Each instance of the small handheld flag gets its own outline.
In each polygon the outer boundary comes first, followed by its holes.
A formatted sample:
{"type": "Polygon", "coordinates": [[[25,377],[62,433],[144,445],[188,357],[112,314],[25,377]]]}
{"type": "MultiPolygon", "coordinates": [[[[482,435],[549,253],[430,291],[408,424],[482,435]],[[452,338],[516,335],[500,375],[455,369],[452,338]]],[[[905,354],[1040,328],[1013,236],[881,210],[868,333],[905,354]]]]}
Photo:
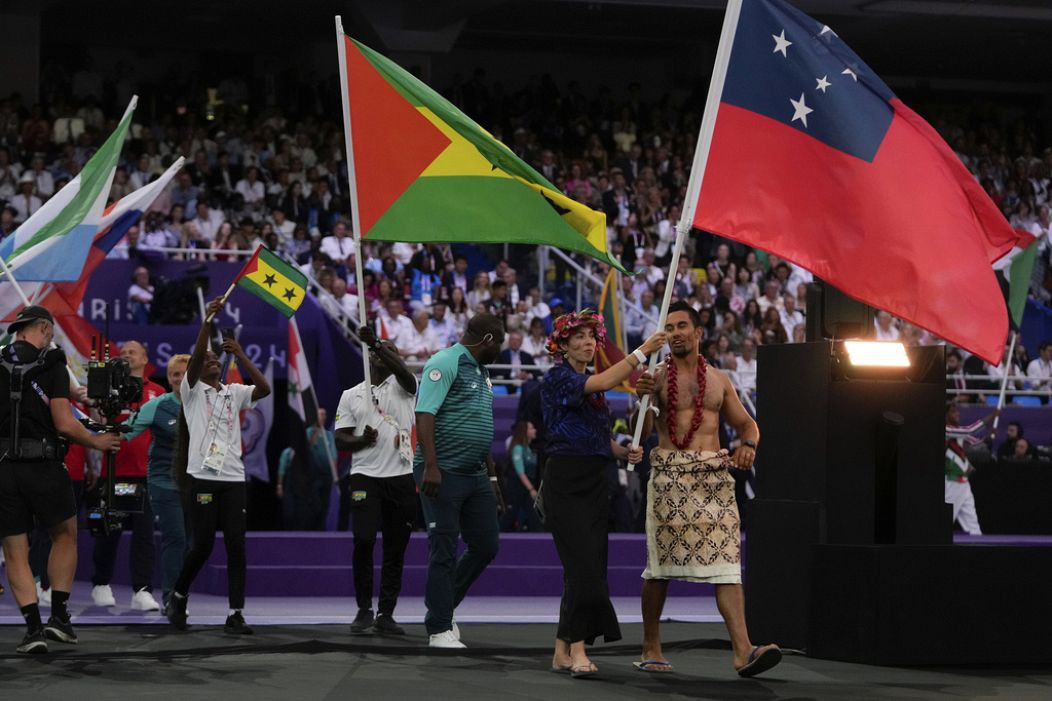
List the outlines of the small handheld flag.
{"type": "Polygon", "coordinates": [[[224,302],[236,286],[250,292],[277,309],[288,318],[292,317],[305,298],[308,279],[304,274],[261,245],[241,270],[223,297],[224,302]]]}

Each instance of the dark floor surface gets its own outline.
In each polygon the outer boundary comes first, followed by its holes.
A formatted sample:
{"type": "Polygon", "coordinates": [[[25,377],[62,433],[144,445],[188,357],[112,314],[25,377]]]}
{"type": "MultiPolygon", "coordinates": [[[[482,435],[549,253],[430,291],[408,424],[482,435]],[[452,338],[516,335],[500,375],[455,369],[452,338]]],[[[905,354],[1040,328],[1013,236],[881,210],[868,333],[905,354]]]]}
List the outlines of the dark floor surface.
{"type": "Polygon", "coordinates": [[[405,638],[350,636],[346,625],[258,626],[254,637],[230,637],[214,626],[197,626],[179,635],[162,626],[83,626],[78,629],[82,643],[74,647],[53,643],[50,655],[27,657],[12,652],[23,631],[13,626],[0,627],[0,699],[42,698],[75,701],[157,699],[290,699],[411,699],[415,701],[555,699],[689,699],[693,700],[918,699],[1052,699],[1052,668],[885,668],[816,660],[788,653],[780,666],[753,680],[739,679],[733,671],[725,629],[719,624],[666,623],[663,627],[667,655],[676,667],[676,674],[646,674],[633,669],[642,627],[636,624],[623,625],[624,641],[594,647],[592,655],[602,674],[594,680],[572,680],[568,675],[549,672],[554,626],[534,624],[474,624],[461,627],[467,651],[434,651],[426,648],[423,626],[411,625],[405,638]]]}

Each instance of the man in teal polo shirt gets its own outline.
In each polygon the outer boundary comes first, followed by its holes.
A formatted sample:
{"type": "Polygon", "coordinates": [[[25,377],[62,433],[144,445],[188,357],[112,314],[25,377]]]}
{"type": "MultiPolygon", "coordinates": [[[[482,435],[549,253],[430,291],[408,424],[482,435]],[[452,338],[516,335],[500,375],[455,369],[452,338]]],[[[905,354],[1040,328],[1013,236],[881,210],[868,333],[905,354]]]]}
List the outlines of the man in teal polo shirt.
{"type": "Polygon", "coordinates": [[[492,387],[486,365],[497,360],[505,335],[503,323],[494,315],[478,314],[469,321],[461,342],[434,355],[424,367],[416,408],[418,445],[414,459],[414,475],[420,488],[423,510],[428,529],[429,557],[425,602],[428,611],[425,620],[430,647],[463,648],[452,614],[470,587],[496,555],[498,547],[498,506],[502,501],[490,451],[493,438],[492,387]],[[460,535],[468,548],[459,560],[455,556],[460,535]]]}

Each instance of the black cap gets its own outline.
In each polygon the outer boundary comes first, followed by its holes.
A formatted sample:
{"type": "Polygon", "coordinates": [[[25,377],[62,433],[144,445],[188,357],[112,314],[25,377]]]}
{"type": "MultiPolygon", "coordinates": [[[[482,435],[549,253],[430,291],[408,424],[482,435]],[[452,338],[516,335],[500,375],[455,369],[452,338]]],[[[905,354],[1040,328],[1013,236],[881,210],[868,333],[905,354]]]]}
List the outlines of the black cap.
{"type": "Polygon", "coordinates": [[[53,324],[54,320],[51,314],[45,307],[37,305],[31,305],[21,310],[14,321],[8,326],[8,333],[13,334],[25,326],[39,320],[47,320],[53,324]]]}

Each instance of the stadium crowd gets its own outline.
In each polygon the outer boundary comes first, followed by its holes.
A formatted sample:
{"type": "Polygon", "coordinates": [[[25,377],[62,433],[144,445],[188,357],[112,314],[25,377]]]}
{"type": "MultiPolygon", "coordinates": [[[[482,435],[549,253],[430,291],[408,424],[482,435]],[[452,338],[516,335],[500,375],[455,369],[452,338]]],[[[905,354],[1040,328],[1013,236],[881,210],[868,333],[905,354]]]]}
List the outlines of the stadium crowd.
{"type": "MultiPolygon", "coordinates": [[[[329,310],[358,320],[357,294],[365,294],[369,315],[410,359],[422,361],[460,336],[468,319],[480,309],[500,315],[510,331],[508,346],[517,363],[548,365],[542,336],[574,292],[574,272],[560,257],[542,272],[530,248],[513,246],[506,261],[497,247],[455,252],[446,245],[365,244],[365,289],[355,286],[342,126],[336,86],[331,80],[288,86],[288,107],[266,106],[241,79],[225,79],[210,93],[187,84],[174,91],[136,84],[123,68],[104,78],[87,63],[70,75],[53,63],[44,70],[46,104],[25,105],[17,94],[0,101],[0,237],[8,235],[76,174],[111,129],[132,89],[145,92],[153,113],[141,109],[110,192],[114,200],[153,180],[181,154],[188,163],[112,256],[137,258],[144,264],[129,291],[130,308],[146,324],[153,292],[149,263],[159,257],[234,261],[261,243],[295,261],[311,278],[329,310]]],[[[479,69],[467,80],[455,79],[444,94],[568,195],[606,213],[610,251],[628,268],[642,273],[624,283],[625,297],[632,302],[625,320],[631,348],[652,331],[666,284],[701,312],[704,326],[703,350],[710,363],[736,373],[741,389],[754,392],[756,346],[803,340],[808,272],[765,252],[694,229],[674,278],[666,275],[693,155],[701,102],[698,92],[678,100],[669,95],[648,103],[636,82],[617,92],[603,86],[590,95],[578,82],[560,86],[548,75],[510,92],[479,69]]],[[[1022,118],[1010,124],[976,108],[940,105],[925,113],[1012,221],[1041,239],[1031,296],[1045,302],[1052,298],[1052,278],[1048,265],[1052,228],[1049,197],[1052,148],[1043,147],[1036,129],[1022,118]]],[[[881,312],[873,336],[916,344],[933,341],[926,332],[881,312]]],[[[951,351],[949,373],[986,374],[994,381],[1005,372],[959,350],[960,369],[951,351]]],[[[1042,373],[1019,344],[1012,372],[1042,373]]],[[[578,263],[602,279],[606,267],[590,259],[578,263]]],[[[586,288],[583,301],[594,306],[597,289],[586,288]]]]}

